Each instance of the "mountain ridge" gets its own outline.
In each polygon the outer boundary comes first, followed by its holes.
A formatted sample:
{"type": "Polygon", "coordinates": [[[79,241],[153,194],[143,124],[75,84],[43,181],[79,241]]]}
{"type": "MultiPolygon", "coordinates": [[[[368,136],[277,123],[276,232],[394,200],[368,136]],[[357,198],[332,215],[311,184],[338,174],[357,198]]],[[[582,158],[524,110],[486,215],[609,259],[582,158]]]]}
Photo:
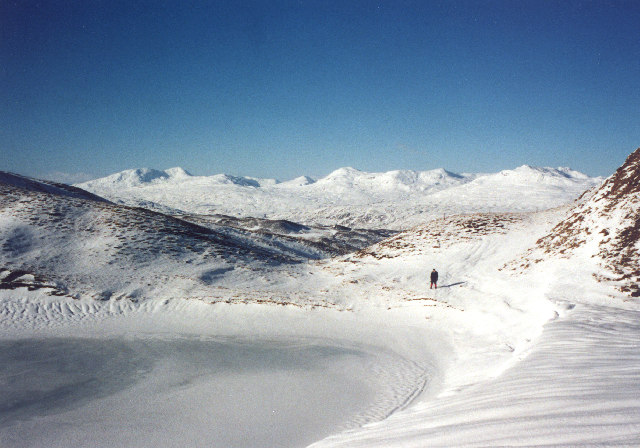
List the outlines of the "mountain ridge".
{"type": "Polygon", "coordinates": [[[89,200],[103,202],[110,202],[103,198],[78,187],[68,185],[51,181],[35,179],[9,172],[0,171],[0,183],[2,183],[34,192],[48,193],[89,200]]]}
{"type": "Polygon", "coordinates": [[[187,180],[191,178],[206,179],[221,179],[232,180],[243,186],[268,186],[301,182],[308,185],[319,182],[329,183],[333,181],[354,180],[360,178],[395,178],[406,184],[412,183],[426,179],[446,178],[463,179],[473,179],[498,174],[503,176],[522,175],[535,175],[562,178],[584,179],[591,178],[585,174],[567,167],[538,167],[525,164],[513,169],[503,170],[497,173],[457,173],[441,168],[426,170],[399,169],[379,172],[372,172],[364,171],[351,167],[341,167],[322,177],[303,175],[284,181],[274,178],[261,178],[223,173],[195,176],[185,169],[180,167],[175,167],[162,170],[154,168],[138,168],[125,170],[102,177],[75,184],[77,187],[88,186],[93,187],[106,184],[142,184],[180,179],[187,180]]]}
{"type": "Polygon", "coordinates": [[[283,182],[273,179],[263,179],[219,174],[211,176],[177,175],[173,172],[154,170],[131,170],[76,185],[112,201],[132,206],[155,207],[159,211],[175,210],[186,213],[199,215],[214,214],[233,215],[242,218],[284,219],[311,225],[341,225],[353,227],[405,229],[443,215],[459,213],[530,211],[562,205],[574,199],[586,190],[598,185],[603,179],[590,177],[567,168],[536,168],[525,165],[514,170],[506,170],[498,173],[466,174],[453,173],[441,168],[426,171],[398,170],[371,173],[348,167],[338,169],[323,178],[316,179],[306,176],[283,182]],[[523,197],[522,191],[529,193],[523,197]]]}

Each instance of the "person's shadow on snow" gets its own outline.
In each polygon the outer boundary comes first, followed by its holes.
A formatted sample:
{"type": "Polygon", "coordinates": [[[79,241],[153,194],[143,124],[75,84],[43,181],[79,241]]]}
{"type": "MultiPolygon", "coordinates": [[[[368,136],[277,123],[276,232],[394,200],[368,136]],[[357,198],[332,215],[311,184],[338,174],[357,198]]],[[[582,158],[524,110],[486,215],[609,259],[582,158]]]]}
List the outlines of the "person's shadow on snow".
{"type": "Polygon", "coordinates": [[[452,283],[453,284],[443,285],[438,288],[449,288],[455,286],[466,284],[465,280],[460,282],[452,283]]]}

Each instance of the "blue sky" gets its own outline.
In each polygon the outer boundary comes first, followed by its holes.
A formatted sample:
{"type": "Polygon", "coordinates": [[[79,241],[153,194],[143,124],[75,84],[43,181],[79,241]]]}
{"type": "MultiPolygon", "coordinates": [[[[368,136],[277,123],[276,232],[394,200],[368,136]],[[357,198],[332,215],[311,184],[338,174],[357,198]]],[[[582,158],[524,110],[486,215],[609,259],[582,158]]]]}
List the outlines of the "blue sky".
{"type": "Polygon", "coordinates": [[[320,176],[344,165],[368,171],[446,169],[456,172],[493,172],[526,164],[537,166],[568,166],[591,175],[610,175],[640,143],[640,1],[328,1],[217,1],[22,0],[0,4],[0,170],[72,181],[139,167],[164,169],[180,165],[194,174],[226,173],[286,180],[303,174],[320,176]]]}

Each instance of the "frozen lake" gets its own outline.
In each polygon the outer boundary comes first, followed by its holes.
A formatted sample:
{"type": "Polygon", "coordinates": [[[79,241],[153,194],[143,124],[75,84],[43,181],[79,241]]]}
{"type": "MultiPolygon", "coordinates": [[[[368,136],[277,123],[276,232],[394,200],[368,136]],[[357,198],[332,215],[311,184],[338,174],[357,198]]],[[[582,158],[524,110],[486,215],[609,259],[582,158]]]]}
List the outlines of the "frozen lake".
{"type": "Polygon", "coordinates": [[[336,345],[335,341],[302,340],[298,339],[250,341],[241,339],[173,335],[169,337],[33,338],[0,341],[0,447],[95,447],[106,446],[167,447],[301,447],[337,432],[383,418],[404,405],[424,386],[425,373],[413,363],[393,353],[336,345]]]}

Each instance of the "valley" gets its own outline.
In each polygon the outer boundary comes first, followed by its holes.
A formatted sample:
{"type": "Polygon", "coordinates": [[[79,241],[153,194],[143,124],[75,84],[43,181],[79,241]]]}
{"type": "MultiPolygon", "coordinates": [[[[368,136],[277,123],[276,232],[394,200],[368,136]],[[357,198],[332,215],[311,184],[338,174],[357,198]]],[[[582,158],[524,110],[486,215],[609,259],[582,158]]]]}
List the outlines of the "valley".
{"type": "Polygon", "coordinates": [[[299,178],[289,182],[228,176],[198,177],[181,170],[133,170],[73,187],[2,173],[0,177],[0,342],[9,354],[0,378],[13,396],[0,415],[0,443],[10,446],[110,446],[112,429],[123,424],[115,409],[129,409],[126,427],[117,436],[122,445],[179,447],[185,432],[196,447],[214,442],[245,448],[270,439],[270,446],[364,447],[530,445],[635,444],[640,415],[639,355],[637,333],[637,251],[638,149],[610,179],[592,179],[571,170],[523,167],[495,174],[457,175],[446,171],[371,173],[342,168],[323,179],[299,178]],[[87,367],[96,351],[115,361],[125,352],[146,362],[105,376],[87,367]],[[68,386],[34,389],[39,358],[46,372],[68,386]],[[240,365],[225,371],[220,354],[237,352],[240,365]],[[77,353],[77,359],[55,363],[56,349],[77,353]],[[428,273],[434,268],[441,272],[437,290],[429,289],[428,273]],[[606,377],[618,378],[625,393],[616,392],[606,377]],[[554,425],[554,430],[532,434],[527,428],[554,425]],[[586,348],[596,344],[608,347],[608,352],[586,348]],[[282,397],[269,396],[270,382],[282,397]],[[549,377],[557,379],[557,388],[549,388],[549,377]],[[566,405],[569,415],[552,411],[566,405]],[[245,363],[239,353],[251,352],[245,363]],[[592,361],[598,368],[583,370],[592,361]],[[85,414],[92,418],[76,423],[85,414]]]}

